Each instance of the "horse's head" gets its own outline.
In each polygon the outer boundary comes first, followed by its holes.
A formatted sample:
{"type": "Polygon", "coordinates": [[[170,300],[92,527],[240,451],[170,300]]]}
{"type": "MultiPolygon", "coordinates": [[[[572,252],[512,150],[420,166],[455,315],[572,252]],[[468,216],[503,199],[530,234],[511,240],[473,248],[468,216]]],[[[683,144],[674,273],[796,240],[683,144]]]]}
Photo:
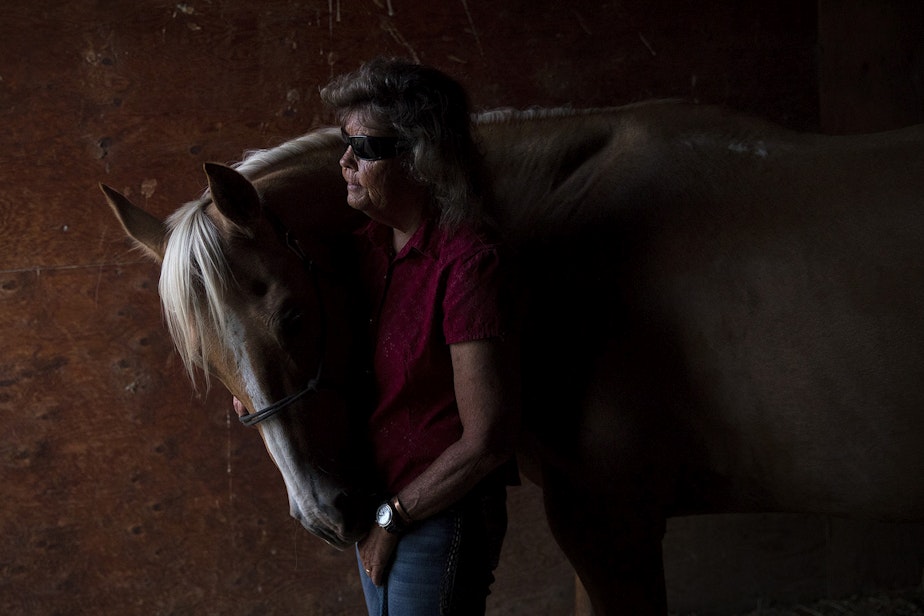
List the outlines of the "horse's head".
{"type": "Polygon", "coordinates": [[[365,460],[354,413],[359,374],[354,374],[343,338],[350,330],[345,283],[337,280],[330,246],[300,244],[265,207],[256,187],[236,171],[219,165],[206,165],[210,197],[183,206],[164,223],[130,203],[127,198],[104,185],[107,200],[128,234],[147,252],[161,262],[160,294],[166,320],[177,349],[192,377],[197,367],[220,380],[250,411],[243,419],[257,426],[268,451],[283,476],[289,497],[291,513],[305,528],[335,546],[344,547],[356,541],[367,529],[371,516],[368,492],[360,482],[365,460]],[[313,260],[315,250],[322,258],[313,260]]]}

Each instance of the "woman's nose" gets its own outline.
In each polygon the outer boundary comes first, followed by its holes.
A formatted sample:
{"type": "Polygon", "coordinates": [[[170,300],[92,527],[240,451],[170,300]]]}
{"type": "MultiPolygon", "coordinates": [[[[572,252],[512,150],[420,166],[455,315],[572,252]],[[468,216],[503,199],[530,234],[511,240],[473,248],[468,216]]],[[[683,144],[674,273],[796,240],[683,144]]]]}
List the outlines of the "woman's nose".
{"type": "Polygon", "coordinates": [[[355,168],[356,164],[354,154],[351,146],[347,146],[346,150],[339,162],[341,167],[346,168],[355,168]]]}

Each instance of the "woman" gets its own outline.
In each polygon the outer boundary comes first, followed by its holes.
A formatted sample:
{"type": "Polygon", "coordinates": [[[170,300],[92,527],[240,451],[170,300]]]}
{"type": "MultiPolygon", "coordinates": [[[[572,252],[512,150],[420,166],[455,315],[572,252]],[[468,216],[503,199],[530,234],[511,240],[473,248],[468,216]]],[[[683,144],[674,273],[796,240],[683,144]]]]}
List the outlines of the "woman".
{"type": "Polygon", "coordinates": [[[516,476],[511,457],[518,418],[504,339],[508,327],[501,250],[481,220],[480,160],[472,140],[467,95],[458,83],[436,70],[400,60],[378,59],[332,81],[320,95],[336,112],[347,148],[340,162],[347,187],[347,203],[372,219],[360,235],[364,277],[369,296],[373,370],[377,392],[369,427],[375,461],[385,495],[369,535],[356,545],[369,615],[483,614],[506,527],[505,485],[516,476]]]}

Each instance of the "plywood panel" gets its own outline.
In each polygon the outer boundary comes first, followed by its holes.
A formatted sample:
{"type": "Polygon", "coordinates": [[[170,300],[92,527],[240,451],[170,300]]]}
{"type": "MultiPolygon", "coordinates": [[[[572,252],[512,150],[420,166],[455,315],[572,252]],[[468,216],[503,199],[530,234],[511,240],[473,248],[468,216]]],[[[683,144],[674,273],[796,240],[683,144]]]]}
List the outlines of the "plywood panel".
{"type": "Polygon", "coordinates": [[[924,122],[924,4],[918,0],[819,0],[820,100],[822,125],[825,132],[837,134],[882,131],[924,122]]]}
{"type": "Polygon", "coordinates": [[[150,266],[102,266],[87,272],[82,267],[3,276],[4,306],[16,306],[32,320],[3,355],[2,409],[8,427],[2,446],[5,512],[0,522],[3,540],[0,610],[6,614],[63,613],[196,613],[209,606],[219,613],[231,613],[241,601],[290,613],[303,608],[329,614],[329,597],[317,598],[317,589],[298,584],[298,560],[310,569],[320,588],[336,588],[352,599],[344,556],[297,532],[288,518],[281,483],[258,442],[230,420],[226,394],[198,401],[191,394],[161,328],[150,266]]]}

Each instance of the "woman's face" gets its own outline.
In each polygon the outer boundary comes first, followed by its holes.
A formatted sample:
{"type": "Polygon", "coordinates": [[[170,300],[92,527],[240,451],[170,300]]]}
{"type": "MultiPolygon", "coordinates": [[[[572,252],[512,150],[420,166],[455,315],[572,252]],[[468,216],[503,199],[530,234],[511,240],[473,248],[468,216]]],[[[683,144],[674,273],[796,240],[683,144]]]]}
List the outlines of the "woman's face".
{"type": "MultiPolygon", "coordinates": [[[[374,161],[359,159],[349,146],[339,162],[347,185],[347,203],[353,208],[363,212],[373,219],[393,227],[398,220],[403,219],[408,210],[421,207],[420,198],[423,190],[420,184],[411,178],[401,156],[374,161]]],[[[345,118],[343,128],[347,135],[352,136],[362,135],[387,137],[391,135],[365,122],[360,114],[353,112],[345,118]]]]}

